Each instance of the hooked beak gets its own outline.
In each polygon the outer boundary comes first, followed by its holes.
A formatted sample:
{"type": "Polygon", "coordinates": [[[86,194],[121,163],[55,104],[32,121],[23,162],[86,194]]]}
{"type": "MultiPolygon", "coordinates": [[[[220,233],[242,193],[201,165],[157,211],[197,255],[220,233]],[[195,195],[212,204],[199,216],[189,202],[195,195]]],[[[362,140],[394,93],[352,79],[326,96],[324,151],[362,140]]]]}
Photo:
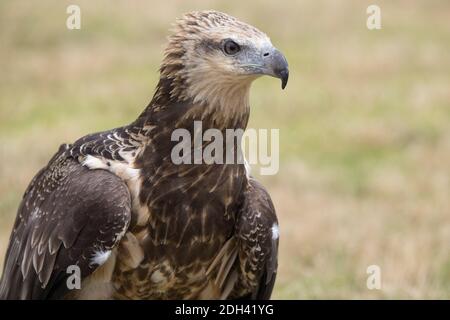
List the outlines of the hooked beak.
{"type": "Polygon", "coordinates": [[[283,90],[286,86],[288,81],[289,75],[288,64],[286,59],[284,55],[277,49],[270,44],[269,46],[262,50],[256,50],[251,54],[246,57],[245,62],[242,66],[245,70],[245,74],[258,75],[267,75],[281,79],[281,86],[283,90]]]}
{"type": "Polygon", "coordinates": [[[264,69],[263,74],[269,75],[277,78],[281,79],[281,86],[283,90],[286,86],[288,81],[289,76],[288,63],[285,57],[279,50],[275,48],[271,48],[271,50],[269,50],[263,54],[264,64],[264,69]]]}

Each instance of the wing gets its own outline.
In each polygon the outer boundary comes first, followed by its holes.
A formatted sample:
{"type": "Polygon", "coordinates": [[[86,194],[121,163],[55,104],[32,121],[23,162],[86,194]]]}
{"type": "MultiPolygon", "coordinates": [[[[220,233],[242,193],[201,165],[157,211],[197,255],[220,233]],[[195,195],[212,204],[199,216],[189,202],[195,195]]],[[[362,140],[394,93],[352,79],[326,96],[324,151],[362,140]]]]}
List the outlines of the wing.
{"type": "Polygon", "coordinates": [[[278,222],[273,204],[269,195],[263,186],[251,177],[243,193],[243,202],[237,218],[237,222],[234,236],[227,241],[216,257],[207,271],[207,275],[211,275],[213,270],[218,270],[215,279],[215,283],[221,292],[221,298],[268,299],[271,295],[275,281],[278,263],[278,222]]]}
{"type": "Polygon", "coordinates": [[[242,281],[251,289],[251,299],[269,299],[271,295],[275,281],[277,269],[278,255],[278,222],[273,204],[269,195],[263,186],[254,179],[250,179],[248,186],[244,193],[245,200],[241,212],[236,231],[238,239],[240,269],[242,281]]]}
{"type": "Polygon", "coordinates": [[[130,195],[126,186],[120,178],[104,170],[88,170],[68,155],[69,145],[63,145],[47,166],[37,174],[26,191],[19,208],[6,256],[0,288],[0,299],[61,299],[68,291],[66,280],[69,275],[66,271],[69,266],[76,265],[80,268],[82,279],[92,273],[102,262],[98,259],[92,259],[103,253],[104,258],[118,242],[128,227],[130,220],[130,195]]]}

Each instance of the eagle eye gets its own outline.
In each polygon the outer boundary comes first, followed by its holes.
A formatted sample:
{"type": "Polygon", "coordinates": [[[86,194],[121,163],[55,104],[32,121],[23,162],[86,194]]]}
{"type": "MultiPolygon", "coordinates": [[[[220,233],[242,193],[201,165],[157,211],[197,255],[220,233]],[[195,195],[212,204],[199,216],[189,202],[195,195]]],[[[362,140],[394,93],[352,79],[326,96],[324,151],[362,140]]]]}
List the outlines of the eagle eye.
{"type": "Polygon", "coordinates": [[[240,51],[240,47],[237,43],[232,40],[226,40],[223,46],[223,48],[224,52],[228,55],[234,55],[240,51]]]}

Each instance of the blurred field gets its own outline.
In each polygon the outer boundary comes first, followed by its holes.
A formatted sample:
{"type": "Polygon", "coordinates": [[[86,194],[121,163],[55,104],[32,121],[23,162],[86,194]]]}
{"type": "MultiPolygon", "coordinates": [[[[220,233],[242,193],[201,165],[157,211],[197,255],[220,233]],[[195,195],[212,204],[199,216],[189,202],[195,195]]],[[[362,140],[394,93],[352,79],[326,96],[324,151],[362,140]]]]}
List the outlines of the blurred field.
{"type": "Polygon", "coordinates": [[[158,6],[147,1],[55,1],[0,1],[0,201],[0,265],[21,196],[33,175],[46,163],[62,142],[71,142],[85,134],[126,124],[134,119],[150,100],[158,76],[157,70],[168,29],[173,20],[186,11],[212,8],[230,13],[262,29],[289,59],[291,75],[287,90],[281,91],[277,80],[266,78],[256,81],[251,94],[252,110],[250,128],[280,128],[281,165],[279,175],[260,177],[272,195],[281,223],[280,265],[274,298],[450,298],[450,3],[446,1],[376,1],[382,11],[383,30],[370,32],[366,27],[366,8],[372,1],[193,1],[166,1],[158,6]],[[65,29],[66,6],[73,3],[79,4],[82,11],[82,29],[72,31],[65,29]],[[366,267],[373,264],[380,265],[382,272],[382,290],[368,290],[366,286],[366,267]]]}

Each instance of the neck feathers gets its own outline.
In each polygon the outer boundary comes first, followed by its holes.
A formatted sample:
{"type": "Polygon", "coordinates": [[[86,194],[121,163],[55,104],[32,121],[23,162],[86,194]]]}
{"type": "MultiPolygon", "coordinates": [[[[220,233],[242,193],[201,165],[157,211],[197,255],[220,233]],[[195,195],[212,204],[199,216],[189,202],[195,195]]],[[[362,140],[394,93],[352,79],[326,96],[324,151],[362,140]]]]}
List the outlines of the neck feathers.
{"type": "Polygon", "coordinates": [[[194,78],[184,78],[181,76],[167,76],[161,70],[161,77],[157,86],[154,97],[137,121],[143,125],[162,126],[174,128],[179,127],[181,123],[196,121],[206,122],[205,125],[219,129],[245,129],[248,121],[250,108],[249,105],[249,94],[251,83],[250,79],[244,79],[239,82],[234,79],[212,79],[209,77],[198,76],[194,78]]]}

